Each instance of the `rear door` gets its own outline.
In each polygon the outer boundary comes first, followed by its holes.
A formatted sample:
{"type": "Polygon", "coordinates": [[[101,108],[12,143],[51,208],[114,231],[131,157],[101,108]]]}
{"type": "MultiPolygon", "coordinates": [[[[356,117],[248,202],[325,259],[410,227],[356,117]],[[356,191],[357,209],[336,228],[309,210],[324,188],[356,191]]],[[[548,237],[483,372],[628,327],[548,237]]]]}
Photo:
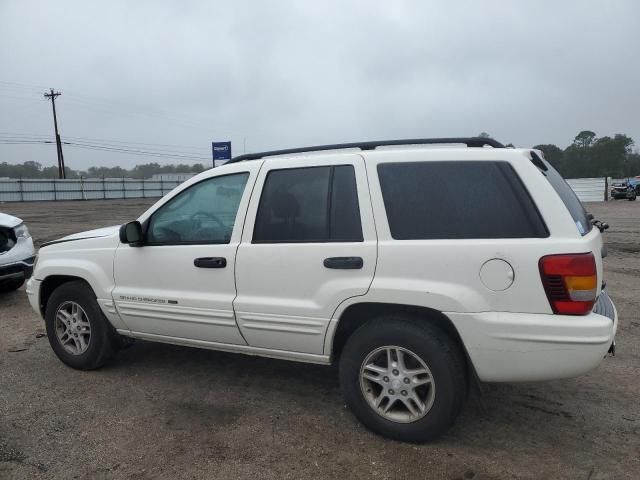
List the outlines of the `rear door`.
{"type": "Polygon", "coordinates": [[[251,201],[236,262],[236,278],[237,296],[233,304],[241,333],[250,345],[263,348],[321,354],[327,325],[338,305],[348,298],[366,293],[373,279],[377,253],[377,242],[364,162],[360,154],[266,160],[259,174],[251,201]]]}

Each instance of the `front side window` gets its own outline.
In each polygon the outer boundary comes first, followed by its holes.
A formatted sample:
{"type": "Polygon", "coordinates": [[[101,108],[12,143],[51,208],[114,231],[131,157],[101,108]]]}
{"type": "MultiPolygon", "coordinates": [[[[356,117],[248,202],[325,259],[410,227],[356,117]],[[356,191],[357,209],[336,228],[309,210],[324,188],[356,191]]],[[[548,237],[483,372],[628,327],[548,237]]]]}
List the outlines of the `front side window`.
{"type": "Polygon", "coordinates": [[[354,168],[349,165],[336,166],[295,168],[271,171],[266,178],[257,214],[252,243],[298,243],[321,242],[352,242],[363,241],[354,168]]]}
{"type": "Polygon", "coordinates": [[[249,174],[245,173],[241,173],[211,178],[196,184],[183,191],[160,208],[151,216],[147,231],[147,243],[154,244],[204,244],[208,243],[217,244],[229,243],[233,229],[239,205],[249,174]]]}
{"type": "Polygon", "coordinates": [[[543,238],[548,236],[548,231],[534,203],[514,169],[507,162],[489,161],[431,161],[427,162],[387,163],[378,165],[378,173],[387,216],[392,237],[397,240],[432,239],[543,238]]]}

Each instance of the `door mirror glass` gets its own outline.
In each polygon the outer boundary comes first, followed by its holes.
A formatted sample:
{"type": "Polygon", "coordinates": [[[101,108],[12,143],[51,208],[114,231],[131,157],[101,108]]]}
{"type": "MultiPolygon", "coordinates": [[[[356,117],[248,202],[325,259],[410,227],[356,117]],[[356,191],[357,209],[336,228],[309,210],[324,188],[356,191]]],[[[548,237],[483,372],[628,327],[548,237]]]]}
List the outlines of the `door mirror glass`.
{"type": "Polygon", "coordinates": [[[128,223],[121,226],[120,231],[120,242],[133,245],[140,245],[143,240],[143,236],[142,227],[139,221],[136,220],[128,223]]]}

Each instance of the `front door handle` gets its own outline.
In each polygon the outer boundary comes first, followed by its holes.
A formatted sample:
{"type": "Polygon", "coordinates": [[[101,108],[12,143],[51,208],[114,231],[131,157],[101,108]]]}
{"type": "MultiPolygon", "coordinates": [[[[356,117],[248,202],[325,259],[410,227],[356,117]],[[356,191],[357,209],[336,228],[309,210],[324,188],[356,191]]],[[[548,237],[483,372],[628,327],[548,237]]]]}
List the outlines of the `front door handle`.
{"type": "Polygon", "coordinates": [[[194,266],[200,268],[225,268],[227,263],[226,258],[222,257],[202,257],[194,259],[194,266]]]}
{"type": "Polygon", "coordinates": [[[333,269],[361,269],[363,266],[363,259],[360,257],[331,257],[325,259],[323,263],[326,268],[333,269]]]}

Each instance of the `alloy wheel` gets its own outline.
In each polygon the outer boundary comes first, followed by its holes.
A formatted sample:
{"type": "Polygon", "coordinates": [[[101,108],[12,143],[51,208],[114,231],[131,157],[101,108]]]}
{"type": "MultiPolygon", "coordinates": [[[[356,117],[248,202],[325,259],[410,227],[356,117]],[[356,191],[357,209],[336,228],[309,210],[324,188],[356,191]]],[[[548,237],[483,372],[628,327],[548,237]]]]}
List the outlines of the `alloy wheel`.
{"type": "Polygon", "coordinates": [[[435,396],[435,385],[431,371],[426,364],[419,356],[407,349],[397,346],[383,346],[372,351],[365,359],[360,369],[360,387],[365,398],[370,407],[385,419],[400,423],[409,423],[414,422],[425,416],[432,407],[435,396]]]}
{"type": "Polygon", "coordinates": [[[72,301],[68,301],[61,304],[56,311],[54,324],[57,339],[62,347],[69,353],[73,355],[81,355],[88,349],[91,337],[91,327],[86,313],[82,307],[77,303],[72,301]]]}

